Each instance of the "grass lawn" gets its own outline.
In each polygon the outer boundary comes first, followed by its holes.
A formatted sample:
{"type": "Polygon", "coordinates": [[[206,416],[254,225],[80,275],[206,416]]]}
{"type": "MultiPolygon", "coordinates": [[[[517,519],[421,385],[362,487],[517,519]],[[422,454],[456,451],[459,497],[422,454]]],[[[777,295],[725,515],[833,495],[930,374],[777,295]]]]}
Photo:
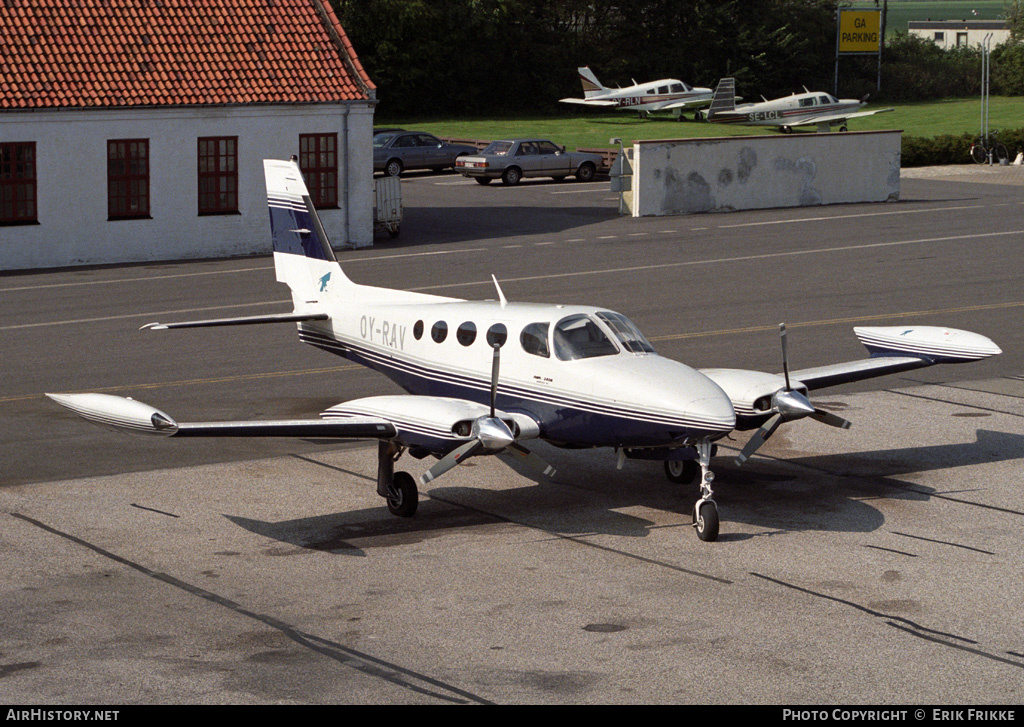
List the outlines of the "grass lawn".
{"type": "MultiPolygon", "coordinates": [[[[426,131],[442,137],[477,140],[487,140],[516,137],[537,137],[549,139],[569,149],[584,148],[612,148],[609,138],[618,137],[627,145],[641,139],[670,139],[779,133],[770,127],[738,127],[687,121],[677,122],[668,115],[657,115],[641,120],[635,113],[593,110],[541,117],[462,119],[394,119],[386,122],[378,119],[379,125],[426,131]]],[[[981,101],[975,98],[899,104],[894,111],[851,120],[848,125],[852,131],[899,129],[909,136],[930,137],[945,134],[977,133],[980,128],[981,101]]],[[[989,127],[997,129],[1015,129],[1024,127],[1024,97],[991,97],[989,107],[989,127]]],[[[870,104],[867,109],[879,107],[870,104]]]]}

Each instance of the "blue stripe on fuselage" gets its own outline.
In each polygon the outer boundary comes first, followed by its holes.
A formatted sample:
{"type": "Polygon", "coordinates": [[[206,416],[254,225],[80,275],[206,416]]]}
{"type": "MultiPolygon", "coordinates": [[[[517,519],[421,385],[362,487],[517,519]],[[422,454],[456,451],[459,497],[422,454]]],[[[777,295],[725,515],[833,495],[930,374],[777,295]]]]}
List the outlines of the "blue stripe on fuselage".
{"type": "MultiPolygon", "coordinates": [[[[561,397],[554,401],[531,397],[529,391],[519,388],[514,395],[498,391],[496,406],[505,412],[526,414],[538,422],[541,428],[541,438],[553,444],[577,447],[654,446],[680,445],[683,438],[706,436],[708,430],[675,422],[649,421],[633,417],[624,412],[618,415],[587,409],[585,403],[561,397]]],[[[395,360],[381,358],[300,325],[300,338],[305,342],[380,372],[411,394],[465,399],[485,405],[489,404],[489,385],[475,385],[470,378],[433,371],[411,363],[401,365],[395,360]]]]}

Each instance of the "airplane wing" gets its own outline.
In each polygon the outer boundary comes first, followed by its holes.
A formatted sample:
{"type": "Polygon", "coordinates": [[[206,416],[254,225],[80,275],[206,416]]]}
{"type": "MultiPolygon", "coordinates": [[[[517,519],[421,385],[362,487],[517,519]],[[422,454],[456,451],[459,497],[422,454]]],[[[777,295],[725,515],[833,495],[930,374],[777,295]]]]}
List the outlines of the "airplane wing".
{"type": "Polygon", "coordinates": [[[425,483],[472,454],[506,452],[519,457],[542,473],[551,476],[555,470],[519,444],[519,440],[534,438],[540,435],[539,424],[526,414],[491,411],[489,406],[464,399],[410,395],[368,397],[339,404],[321,413],[320,419],[280,420],[251,420],[216,422],[179,422],[159,409],[134,399],[101,393],[48,394],[48,398],[94,423],[134,433],[183,437],[265,437],[392,440],[408,448],[413,456],[422,457],[432,454],[445,457],[427,473],[425,483]],[[507,440],[487,440],[477,421],[495,418],[504,423],[507,440]]]}
{"type": "Polygon", "coordinates": [[[868,116],[880,113],[895,111],[894,107],[881,109],[848,113],[835,112],[837,113],[828,113],[794,122],[787,124],[792,127],[812,125],[833,124],[854,118],[868,116]]]}
{"type": "Polygon", "coordinates": [[[559,100],[560,102],[591,106],[612,107],[617,106],[617,102],[610,100],[591,99],[569,98],[564,98],[559,100]]]}
{"type": "Polygon", "coordinates": [[[731,369],[705,369],[700,371],[719,384],[733,402],[738,430],[759,428],[736,460],[740,465],[768,439],[781,423],[809,417],[838,428],[848,428],[851,423],[834,414],[817,408],[806,398],[809,391],[939,364],[971,362],[1001,354],[1000,348],[985,336],[962,330],[928,326],[854,327],[854,332],[870,353],[870,358],[793,371],[789,369],[784,326],[780,326],[782,334],[784,372],[780,374],[731,369]]]}

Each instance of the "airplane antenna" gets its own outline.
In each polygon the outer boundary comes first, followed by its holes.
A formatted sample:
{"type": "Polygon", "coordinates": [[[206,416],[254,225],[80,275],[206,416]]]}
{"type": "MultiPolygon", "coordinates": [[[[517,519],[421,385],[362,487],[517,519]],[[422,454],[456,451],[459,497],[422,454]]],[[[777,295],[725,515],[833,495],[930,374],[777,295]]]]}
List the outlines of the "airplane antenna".
{"type": "Polygon", "coordinates": [[[507,300],[504,295],[502,290],[495,276],[492,273],[492,279],[496,288],[499,298],[502,309],[507,305],[507,300]]]}

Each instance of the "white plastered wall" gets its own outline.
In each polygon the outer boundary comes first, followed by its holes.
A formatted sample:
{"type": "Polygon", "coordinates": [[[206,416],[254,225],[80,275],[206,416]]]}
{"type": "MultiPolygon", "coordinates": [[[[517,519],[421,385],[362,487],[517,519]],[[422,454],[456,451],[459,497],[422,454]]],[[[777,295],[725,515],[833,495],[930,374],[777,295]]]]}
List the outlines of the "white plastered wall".
{"type": "Polygon", "coordinates": [[[265,157],[286,159],[299,153],[299,134],[336,133],[339,141],[339,207],[319,212],[333,246],[369,246],[373,240],[372,103],[335,104],[155,109],[6,112],[0,115],[0,141],[36,142],[37,210],[39,224],[0,226],[0,269],[8,270],[230,256],[271,252],[267,205],[262,162],[265,157]],[[108,139],[149,138],[151,217],[147,219],[107,220],[106,158],[108,139]],[[197,137],[238,136],[239,215],[198,216],[197,137]]]}
{"type": "Polygon", "coordinates": [[[875,132],[802,133],[755,136],[637,142],[634,147],[631,212],[634,217],[861,202],[896,201],[900,194],[900,131],[875,132]]]}

